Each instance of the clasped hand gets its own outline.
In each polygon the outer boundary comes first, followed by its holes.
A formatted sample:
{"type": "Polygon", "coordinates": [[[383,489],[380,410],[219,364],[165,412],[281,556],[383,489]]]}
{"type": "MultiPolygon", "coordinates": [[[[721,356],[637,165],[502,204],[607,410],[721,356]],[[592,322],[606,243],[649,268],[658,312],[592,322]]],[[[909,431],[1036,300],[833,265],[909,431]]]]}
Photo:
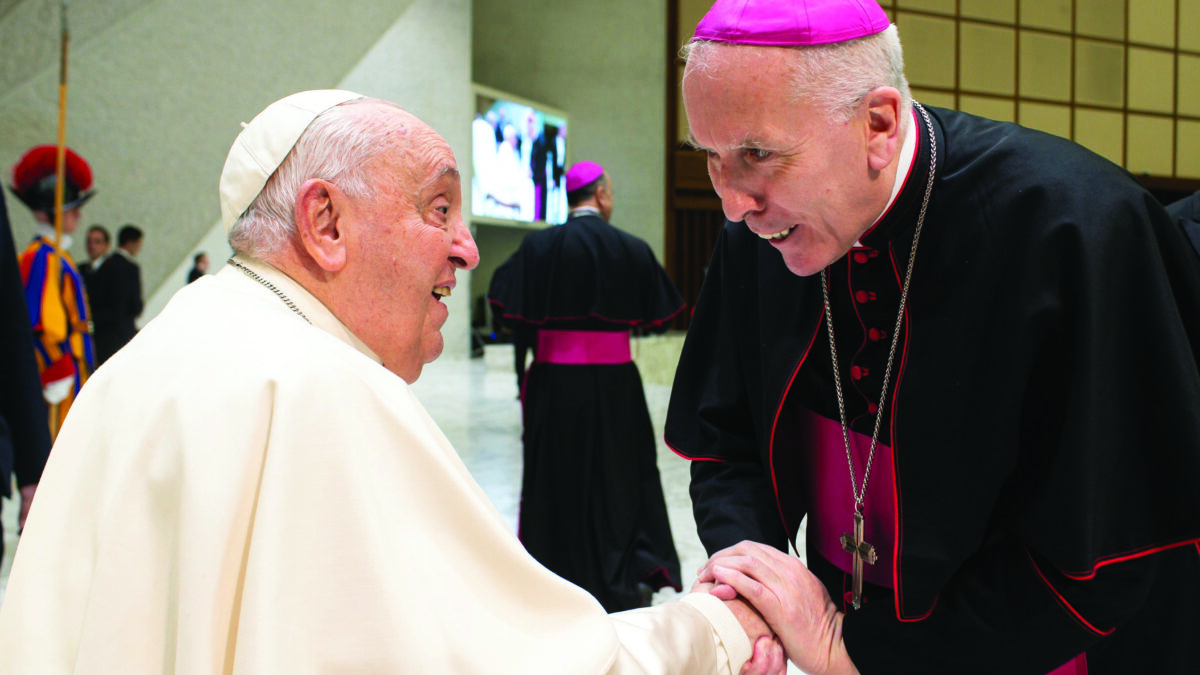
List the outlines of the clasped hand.
{"type": "MultiPolygon", "coordinates": [[[[745,541],[717,553],[701,568],[695,590],[704,589],[728,603],[748,602],[774,633],[790,660],[809,675],[839,674],[856,674],[857,670],[845,650],[841,632],[843,618],[824,586],[798,559],[772,547],[753,542],[745,541]]],[[[764,648],[761,660],[759,646],[765,639],[753,633],[734,603],[731,607],[755,643],[754,655],[742,673],[777,673],[770,669],[773,662],[764,648]]]]}

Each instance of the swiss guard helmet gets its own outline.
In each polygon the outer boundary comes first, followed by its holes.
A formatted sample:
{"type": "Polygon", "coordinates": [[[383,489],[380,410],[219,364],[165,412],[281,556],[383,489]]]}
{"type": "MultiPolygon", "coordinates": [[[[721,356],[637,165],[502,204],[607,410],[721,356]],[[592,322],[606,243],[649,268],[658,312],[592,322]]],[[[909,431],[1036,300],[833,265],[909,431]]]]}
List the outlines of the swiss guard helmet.
{"type": "MultiPolygon", "coordinates": [[[[55,189],[57,180],[56,171],[57,145],[39,145],[26,152],[12,169],[12,178],[9,187],[15,196],[33,211],[50,214],[54,212],[55,189]]],[[[63,212],[80,206],[94,195],[95,191],[91,189],[93,178],[90,166],[81,156],[69,148],[65,148],[65,183],[63,187],[63,212]]]]}

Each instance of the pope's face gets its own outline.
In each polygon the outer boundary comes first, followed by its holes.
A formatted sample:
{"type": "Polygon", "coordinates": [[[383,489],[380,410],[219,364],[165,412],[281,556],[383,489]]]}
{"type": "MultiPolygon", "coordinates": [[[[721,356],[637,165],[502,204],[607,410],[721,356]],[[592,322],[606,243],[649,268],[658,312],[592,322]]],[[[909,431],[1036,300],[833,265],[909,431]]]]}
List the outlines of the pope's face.
{"type": "Polygon", "coordinates": [[[794,51],[782,48],[710,45],[701,68],[690,62],[683,83],[683,97],[694,143],[707,153],[708,171],[729,221],[743,221],[750,230],[769,241],[793,273],[803,276],[814,274],[842,256],[870,226],[887,202],[871,179],[867,155],[867,126],[861,110],[846,122],[835,122],[806,102],[797,100],[789,80],[789,59],[795,58],[794,51]]]}
{"type": "Polygon", "coordinates": [[[479,253],[461,214],[460,178],[454,156],[444,139],[414,117],[412,123],[394,149],[383,152],[369,162],[367,171],[375,190],[362,199],[352,199],[346,215],[358,234],[348,240],[347,269],[352,270],[361,293],[354,303],[361,313],[352,329],[381,357],[385,366],[410,383],[416,380],[424,366],[442,353],[443,341],[440,331],[449,314],[443,299],[456,286],[456,270],[476,267],[479,253]]]}

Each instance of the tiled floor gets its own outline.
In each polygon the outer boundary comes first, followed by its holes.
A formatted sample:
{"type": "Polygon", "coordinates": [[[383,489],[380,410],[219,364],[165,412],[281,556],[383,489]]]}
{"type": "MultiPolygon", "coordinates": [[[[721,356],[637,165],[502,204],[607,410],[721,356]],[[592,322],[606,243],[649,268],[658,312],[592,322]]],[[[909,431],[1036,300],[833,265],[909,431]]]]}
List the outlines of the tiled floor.
{"type": "MultiPolygon", "coordinates": [[[[419,397],[462,457],[474,476],[515,531],[522,469],[520,404],[516,397],[516,381],[511,369],[512,359],[506,355],[498,357],[489,354],[487,358],[467,361],[437,361],[427,366],[414,387],[419,397]],[[465,406],[447,403],[465,402],[465,406]]],[[[662,441],[662,429],[670,394],[669,386],[646,381],[644,386],[658,444],[658,462],[674,538],[686,584],[707,558],[696,532],[688,493],[689,463],[670,451],[662,441]]],[[[672,589],[663,589],[654,600],[658,602],[675,595],[672,589]]]]}
{"type": "MultiPolygon", "coordinates": [[[[467,360],[442,359],[427,366],[414,388],[423,403],[462,457],[465,463],[515,532],[521,475],[520,408],[510,352],[490,348],[486,358],[467,360]]],[[[643,367],[647,401],[659,443],[657,456],[674,539],[681,562],[685,586],[707,556],[696,534],[688,491],[689,463],[668,450],[662,440],[662,427],[670,394],[669,377],[653,371],[653,366],[643,367]]],[[[5,501],[3,512],[8,550],[0,570],[0,603],[16,541],[15,534],[16,503],[5,501]]],[[[655,604],[670,600],[676,592],[665,588],[654,597],[655,604]]]]}

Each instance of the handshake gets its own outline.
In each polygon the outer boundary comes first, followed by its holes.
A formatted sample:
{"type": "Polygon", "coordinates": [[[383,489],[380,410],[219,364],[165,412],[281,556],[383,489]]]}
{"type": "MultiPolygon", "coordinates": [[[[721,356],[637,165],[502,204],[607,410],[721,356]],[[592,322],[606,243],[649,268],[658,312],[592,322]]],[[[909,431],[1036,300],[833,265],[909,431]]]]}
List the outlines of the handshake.
{"type": "Polygon", "coordinates": [[[789,659],[805,672],[813,675],[858,673],[844,647],[841,630],[843,617],[822,583],[796,558],[766,545],[745,541],[714,554],[700,570],[692,591],[709,593],[723,600],[736,616],[752,642],[753,653],[740,672],[744,675],[783,674],[789,659]]]}

